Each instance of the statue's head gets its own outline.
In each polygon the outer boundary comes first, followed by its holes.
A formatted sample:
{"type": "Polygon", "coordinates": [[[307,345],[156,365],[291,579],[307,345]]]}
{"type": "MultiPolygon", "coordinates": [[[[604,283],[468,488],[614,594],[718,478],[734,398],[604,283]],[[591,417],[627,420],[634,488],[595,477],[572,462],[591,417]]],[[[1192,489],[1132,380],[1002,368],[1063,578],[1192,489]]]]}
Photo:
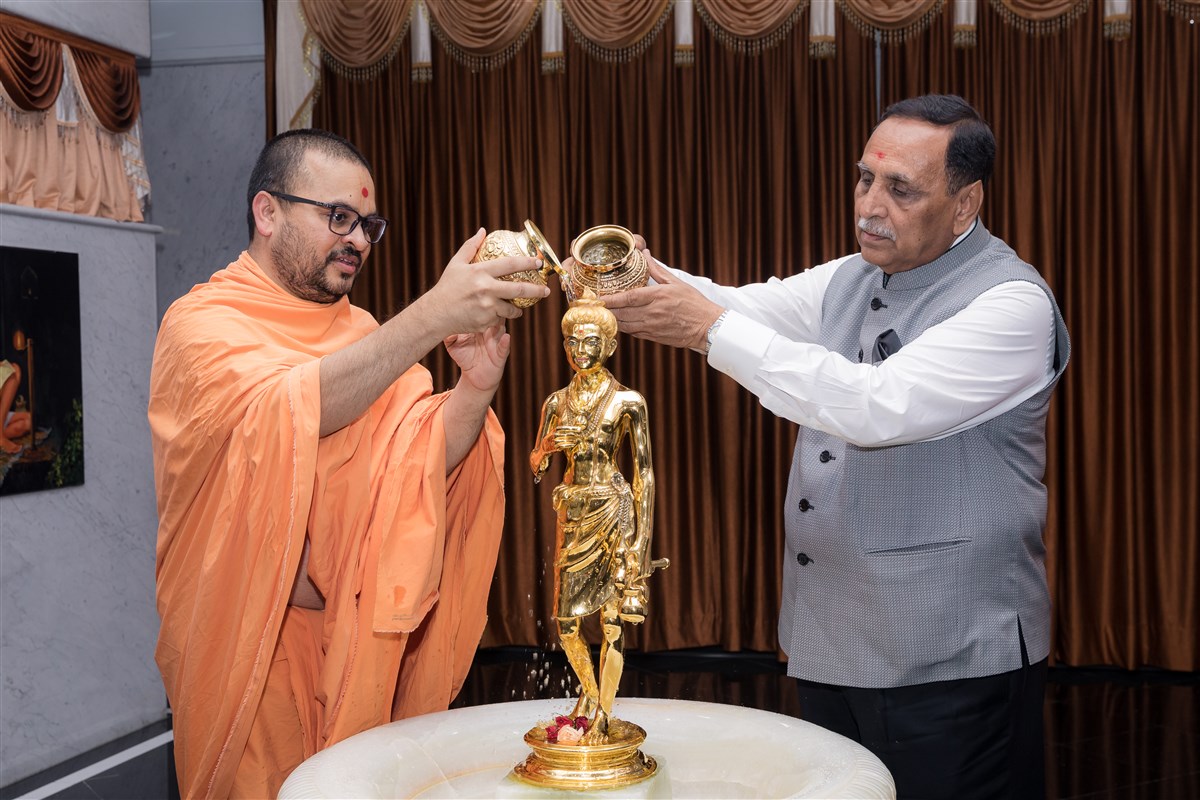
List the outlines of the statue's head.
{"type": "Polygon", "coordinates": [[[616,318],[590,289],[585,289],[583,296],[571,303],[562,320],[562,328],[565,349],[572,369],[581,372],[588,372],[602,368],[609,357],[616,350],[618,326],[616,318]]]}

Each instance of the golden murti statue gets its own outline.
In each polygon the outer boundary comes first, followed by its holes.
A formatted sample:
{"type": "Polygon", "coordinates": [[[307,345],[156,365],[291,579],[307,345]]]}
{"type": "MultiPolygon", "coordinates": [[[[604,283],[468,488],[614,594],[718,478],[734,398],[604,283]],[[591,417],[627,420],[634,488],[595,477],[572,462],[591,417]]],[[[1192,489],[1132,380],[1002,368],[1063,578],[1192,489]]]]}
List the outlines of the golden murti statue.
{"type": "Polygon", "coordinates": [[[536,482],[541,480],[555,452],[563,452],[567,465],[562,481],[552,492],[557,518],[557,547],[555,610],[562,647],[580,683],[580,695],[569,717],[559,717],[555,723],[534,728],[524,737],[535,752],[514,770],[521,779],[538,784],[569,788],[611,788],[645,779],[656,771],[655,761],[637,749],[646,736],[641,727],[612,717],[612,708],[623,667],[623,625],[643,622],[647,610],[646,579],[654,570],[669,566],[667,559],[650,560],[654,487],[646,403],[642,395],[619,384],[605,366],[617,345],[617,320],[589,288],[572,303],[562,320],[565,351],[574,374],[568,386],[549,395],[543,406],[536,445],[529,456],[536,482]],[[598,612],[603,633],[598,671],[594,670],[589,646],[580,633],[582,619],[598,612]],[[631,442],[633,471],[630,482],[618,471],[617,454],[626,438],[631,442]]]}

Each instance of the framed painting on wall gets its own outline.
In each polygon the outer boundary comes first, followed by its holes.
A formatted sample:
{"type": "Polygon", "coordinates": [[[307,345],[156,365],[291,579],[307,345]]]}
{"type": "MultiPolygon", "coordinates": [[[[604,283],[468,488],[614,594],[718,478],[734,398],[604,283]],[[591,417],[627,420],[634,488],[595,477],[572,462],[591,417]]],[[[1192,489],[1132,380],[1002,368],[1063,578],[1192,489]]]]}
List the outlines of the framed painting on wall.
{"type": "Polygon", "coordinates": [[[83,421],[78,254],[0,246],[0,445],[0,496],[83,484],[84,480],[83,421]]]}

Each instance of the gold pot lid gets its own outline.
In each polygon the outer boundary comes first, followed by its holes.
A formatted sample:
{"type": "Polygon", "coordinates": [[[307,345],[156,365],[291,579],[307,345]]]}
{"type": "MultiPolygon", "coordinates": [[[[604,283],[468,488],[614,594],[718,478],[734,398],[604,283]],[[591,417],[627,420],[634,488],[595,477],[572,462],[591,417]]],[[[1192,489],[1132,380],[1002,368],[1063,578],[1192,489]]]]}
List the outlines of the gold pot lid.
{"type": "Polygon", "coordinates": [[[545,264],[551,268],[563,279],[570,280],[557,256],[536,224],[527,219],[524,223],[524,228],[532,244],[541,255],[545,264]]]}

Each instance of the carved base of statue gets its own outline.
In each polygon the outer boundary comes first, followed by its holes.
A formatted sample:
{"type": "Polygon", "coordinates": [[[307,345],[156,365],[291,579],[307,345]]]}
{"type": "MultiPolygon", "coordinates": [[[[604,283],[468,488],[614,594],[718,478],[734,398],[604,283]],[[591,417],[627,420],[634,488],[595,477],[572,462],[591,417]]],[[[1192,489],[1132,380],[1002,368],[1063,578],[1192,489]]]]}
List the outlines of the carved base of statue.
{"type": "Polygon", "coordinates": [[[526,760],[514,768],[513,773],[521,780],[534,785],[573,790],[609,789],[627,786],[652,777],[657,772],[657,764],[653,758],[642,753],[639,748],[646,738],[646,732],[639,725],[616,719],[610,719],[608,740],[605,744],[587,745],[582,743],[564,744],[547,742],[547,726],[535,727],[525,734],[524,740],[533,750],[526,760]]]}

